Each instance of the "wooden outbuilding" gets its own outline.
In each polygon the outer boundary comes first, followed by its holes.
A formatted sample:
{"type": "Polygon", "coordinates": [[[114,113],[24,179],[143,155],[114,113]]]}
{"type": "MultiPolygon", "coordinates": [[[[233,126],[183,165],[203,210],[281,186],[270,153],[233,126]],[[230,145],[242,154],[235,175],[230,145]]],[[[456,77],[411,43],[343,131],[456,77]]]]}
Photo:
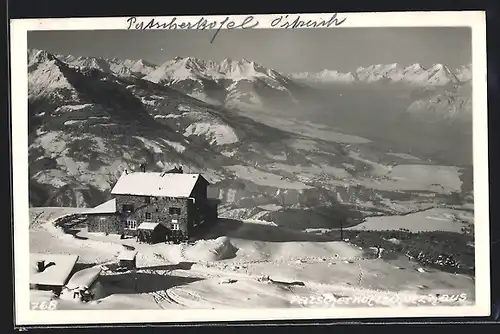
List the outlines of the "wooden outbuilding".
{"type": "Polygon", "coordinates": [[[134,270],[137,268],[136,263],[137,251],[135,250],[125,250],[120,253],[118,258],[120,267],[130,270],[134,270]]]}
{"type": "Polygon", "coordinates": [[[137,241],[152,244],[156,243],[163,242],[168,238],[169,230],[163,225],[158,222],[144,222],[137,227],[137,241]]]}

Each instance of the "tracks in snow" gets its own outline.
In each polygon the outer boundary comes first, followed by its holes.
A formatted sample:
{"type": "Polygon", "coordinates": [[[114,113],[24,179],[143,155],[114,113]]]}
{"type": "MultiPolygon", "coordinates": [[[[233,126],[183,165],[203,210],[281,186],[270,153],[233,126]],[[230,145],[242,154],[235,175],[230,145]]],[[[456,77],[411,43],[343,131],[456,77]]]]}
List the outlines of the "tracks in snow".
{"type": "MultiPolygon", "coordinates": [[[[184,307],[185,305],[177,301],[175,297],[172,297],[169,291],[171,289],[160,290],[148,292],[147,294],[152,297],[155,302],[160,308],[164,309],[166,308],[162,305],[166,303],[184,307]]],[[[170,276],[171,271],[163,270],[139,269],[138,272],[152,275],[163,276],[170,276]]]]}
{"type": "Polygon", "coordinates": [[[149,293],[149,294],[160,308],[164,309],[166,308],[162,305],[165,303],[177,305],[182,307],[186,306],[175,299],[171,297],[169,291],[167,290],[160,290],[158,291],[154,291],[149,293]]]}
{"type": "MultiPolygon", "coordinates": [[[[152,269],[138,270],[141,272],[157,276],[161,279],[166,279],[173,274],[188,277],[196,277],[210,279],[231,278],[241,280],[259,281],[262,275],[235,271],[225,268],[217,266],[207,266],[203,264],[198,264],[189,269],[156,270],[152,269]]],[[[178,308],[188,308],[197,307],[201,305],[208,306],[212,304],[206,297],[194,292],[187,286],[178,286],[161,290],[153,291],[147,293],[161,309],[178,308]]],[[[346,297],[353,296],[372,296],[389,297],[399,295],[395,292],[383,291],[364,288],[361,285],[363,278],[363,270],[360,263],[352,264],[359,266],[358,286],[345,286],[341,282],[328,284],[309,281],[304,281],[305,287],[309,292],[306,294],[313,295],[315,294],[320,295],[327,292],[332,292],[346,297]]],[[[285,277],[273,277],[277,284],[295,296],[299,296],[304,293],[302,289],[296,290],[294,286],[280,285],[279,281],[287,282],[289,280],[285,277]]],[[[307,307],[302,304],[301,307],[307,307]]]]}

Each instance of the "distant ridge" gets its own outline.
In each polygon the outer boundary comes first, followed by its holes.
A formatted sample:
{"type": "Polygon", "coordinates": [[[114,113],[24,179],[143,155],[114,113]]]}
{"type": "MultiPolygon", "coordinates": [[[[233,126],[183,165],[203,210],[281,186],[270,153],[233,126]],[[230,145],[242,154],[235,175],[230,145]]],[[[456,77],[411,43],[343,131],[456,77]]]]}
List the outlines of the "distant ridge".
{"type": "Polygon", "coordinates": [[[316,82],[333,83],[349,83],[362,82],[366,83],[379,82],[399,82],[422,86],[440,86],[470,81],[472,78],[472,65],[464,65],[454,70],[443,64],[435,64],[427,69],[418,63],[405,67],[403,67],[396,63],[392,64],[377,64],[366,67],[359,67],[353,72],[342,73],[335,70],[324,70],[313,73],[309,72],[293,73],[288,76],[293,79],[316,82]]]}

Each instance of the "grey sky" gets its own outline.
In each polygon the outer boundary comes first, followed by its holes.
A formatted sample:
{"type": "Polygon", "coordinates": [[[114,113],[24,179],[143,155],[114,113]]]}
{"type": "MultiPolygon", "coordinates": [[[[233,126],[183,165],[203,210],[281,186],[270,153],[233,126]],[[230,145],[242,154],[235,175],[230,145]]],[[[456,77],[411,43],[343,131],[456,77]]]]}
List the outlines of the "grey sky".
{"type": "Polygon", "coordinates": [[[159,64],[177,56],[184,57],[188,56],[219,61],[225,58],[238,59],[246,58],[283,72],[316,71],[324,69],[332,69],[342,71],[353,71],[359,66],[367,66],[373,64],[399,63],[403,66],[420,63],[425,67],[437,63],[443,63],[452,68],[471,62],[471,29],[466,27],[423,27],[421,28],[338,28],[281,30],[277,29],[261,29],[221,31],[212,44],[210,44],[214,31],[174,31],[129,31],[125,30],[107,31],[34,31],[28,33],[28,47],[42,49],[55,53],[71,54],[77,56],[96,56],[108,58],[143,59],[159,64]]]}

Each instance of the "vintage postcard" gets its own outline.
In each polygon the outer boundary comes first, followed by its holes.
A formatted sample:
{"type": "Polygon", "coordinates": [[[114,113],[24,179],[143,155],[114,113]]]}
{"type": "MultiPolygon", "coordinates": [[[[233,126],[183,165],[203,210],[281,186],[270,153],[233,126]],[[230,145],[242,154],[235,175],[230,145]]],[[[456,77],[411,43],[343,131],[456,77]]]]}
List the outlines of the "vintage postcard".
{"type": "Polygon", "coordinates": [[[488,167],[485,14],[481,12],[338,13],[262,15],[37,19],[11,20],[12,117],[15,284],[16,320],[17,325],[157,322],[203,322],[255,320],[483,316],[490,314],[488,167]]]}

